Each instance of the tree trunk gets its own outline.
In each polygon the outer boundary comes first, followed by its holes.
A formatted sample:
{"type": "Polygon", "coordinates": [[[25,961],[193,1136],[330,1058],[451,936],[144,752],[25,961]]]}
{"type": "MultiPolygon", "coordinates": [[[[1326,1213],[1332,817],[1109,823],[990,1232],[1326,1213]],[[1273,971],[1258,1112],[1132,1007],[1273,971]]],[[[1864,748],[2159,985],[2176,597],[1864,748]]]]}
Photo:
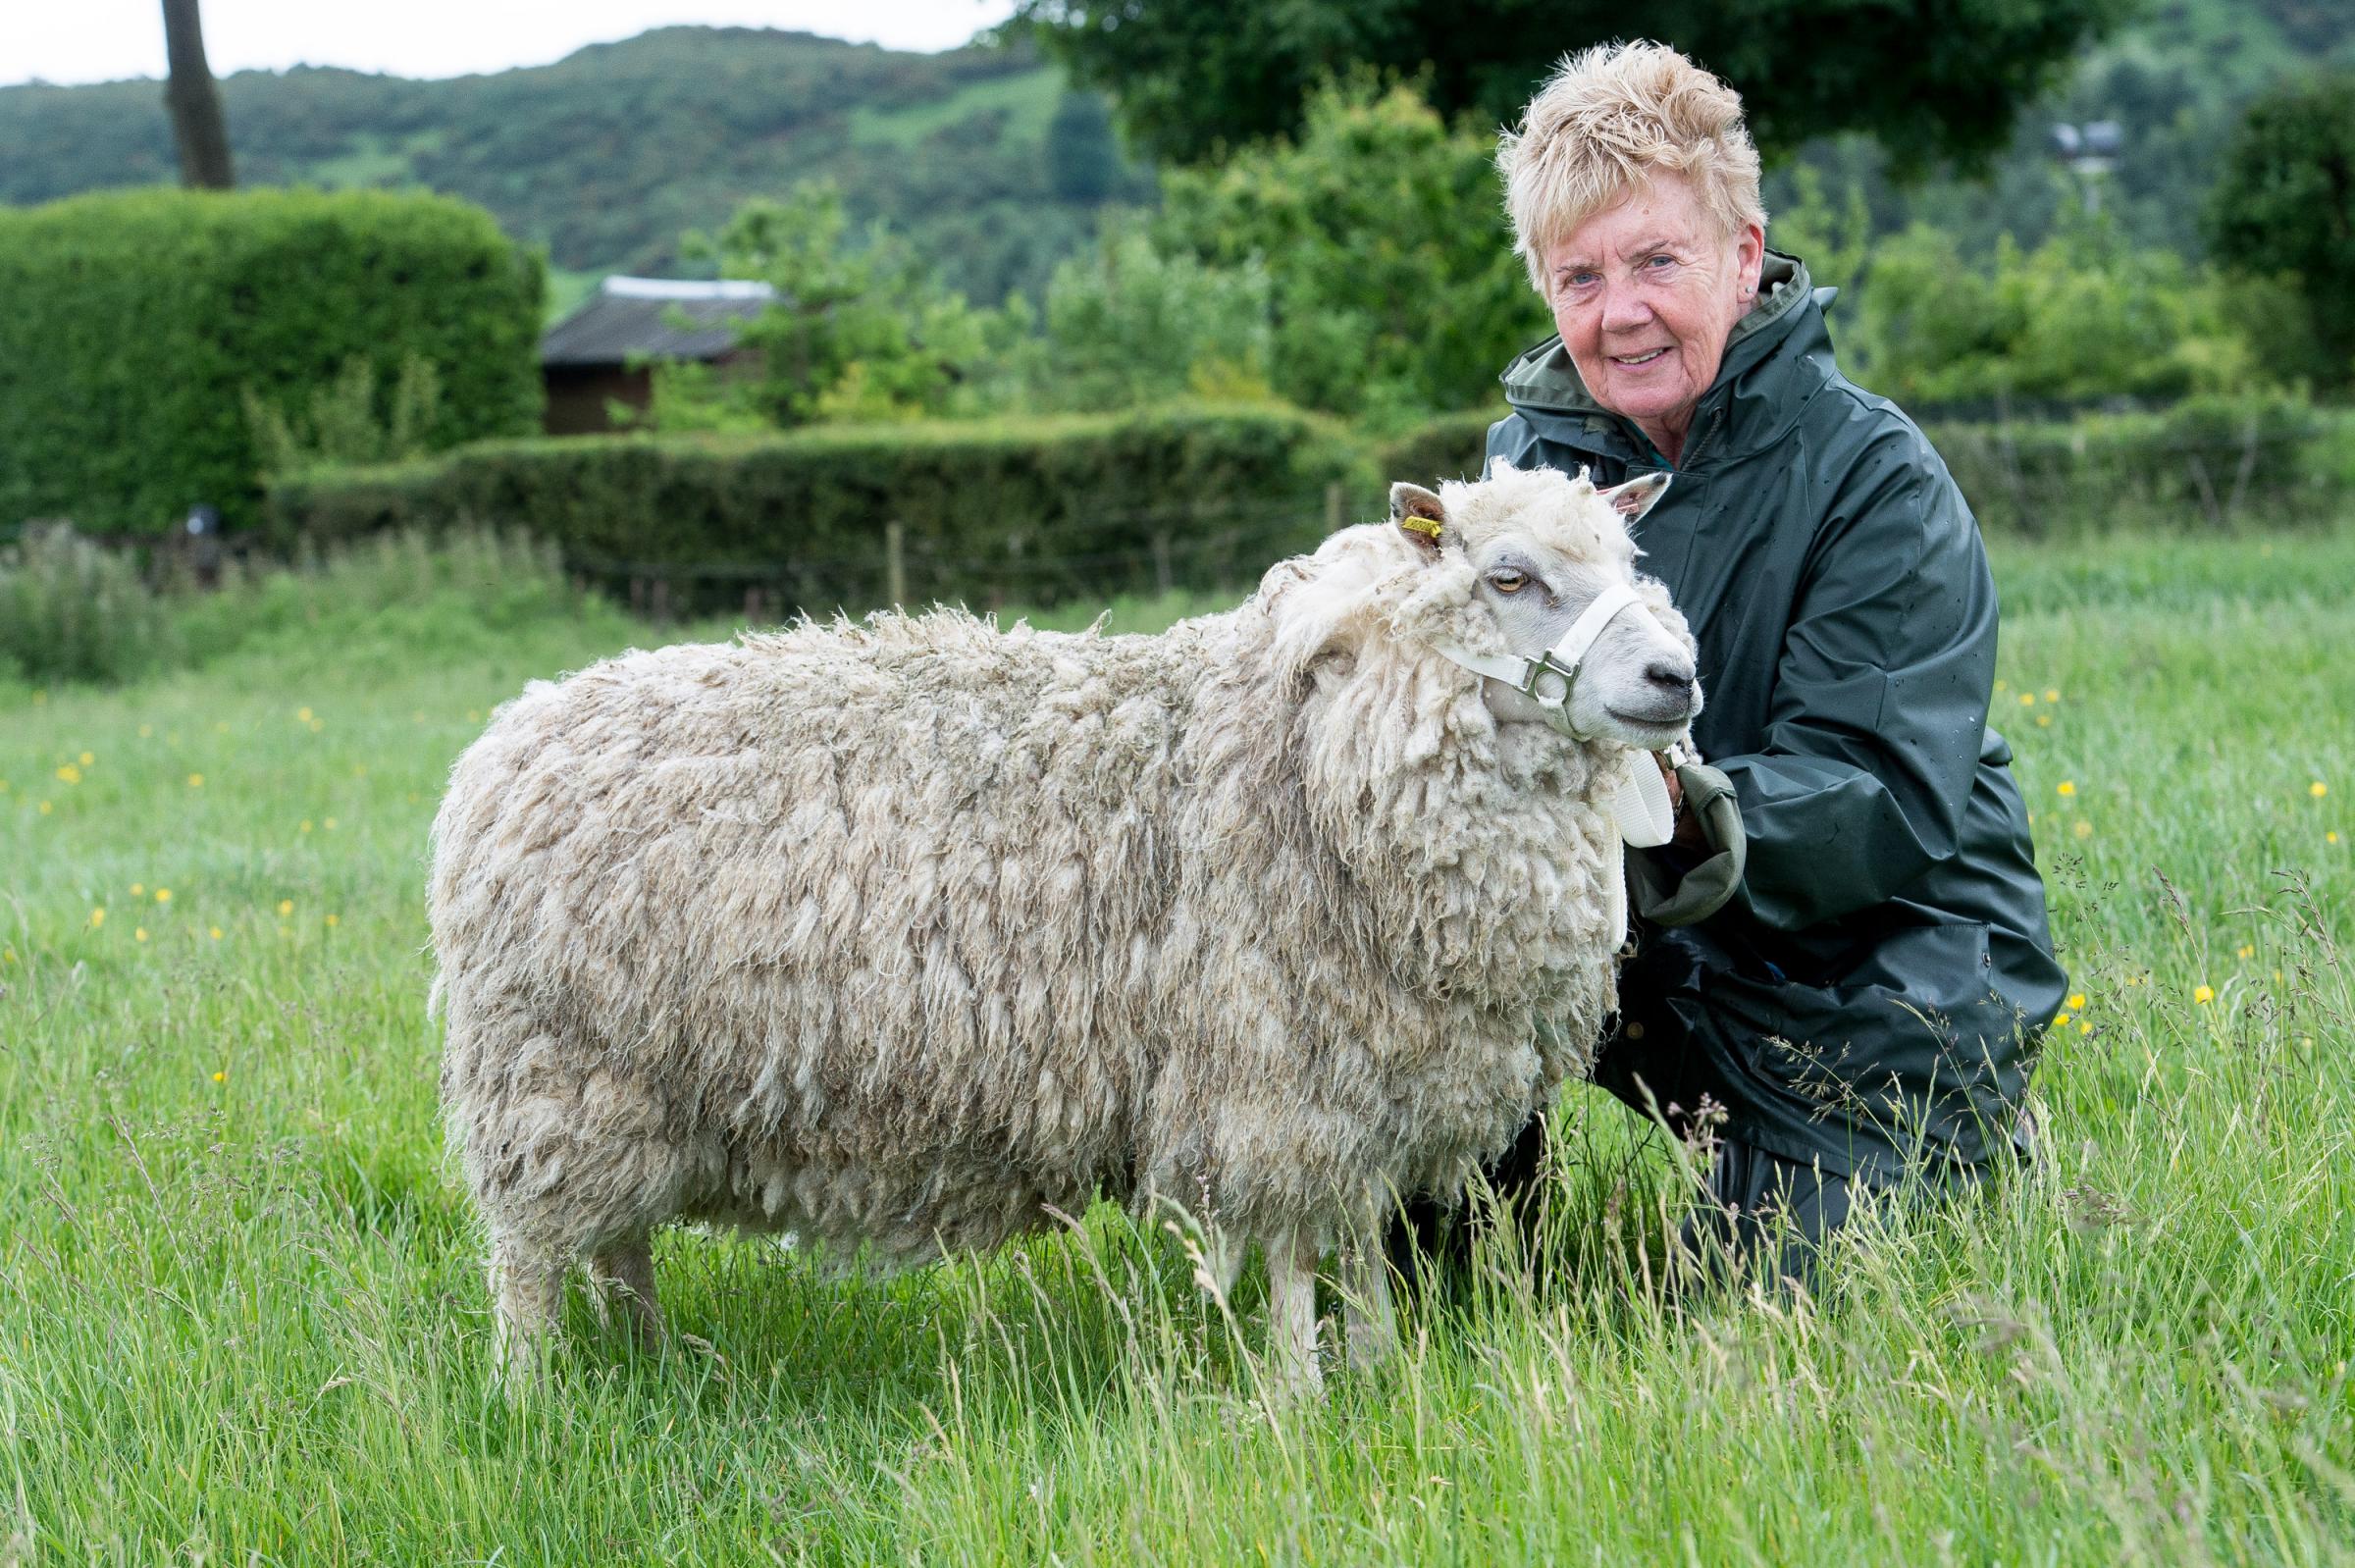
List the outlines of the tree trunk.
{"type": "Polygon", "coordinates": [[[169,79],[165,95],[183,172],[183,183],[193,188],[233,189],[235,183],[226,124],[217,87],[204,54],[198,0],[163,0],[169,62],[169,79]]]}

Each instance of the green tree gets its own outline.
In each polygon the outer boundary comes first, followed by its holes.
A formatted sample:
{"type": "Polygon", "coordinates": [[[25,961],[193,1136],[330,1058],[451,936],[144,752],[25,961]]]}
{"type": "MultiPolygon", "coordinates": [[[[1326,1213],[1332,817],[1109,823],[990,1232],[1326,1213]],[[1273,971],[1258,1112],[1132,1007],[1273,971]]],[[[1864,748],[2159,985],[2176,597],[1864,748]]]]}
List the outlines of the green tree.
{"type": "MultiPolygon", "coordinates": [[[[767,281],[776,293],[774,302],[741,329],[741,341],[761,355],[759,378],[741,384],[704,383],[713,396],[746,399],[776,426],[792,426],[824,419],[893,417],[943,412],[960,382],[1002,349],[999,314],[975,309],[936,283],[929,264],[878,224],[861,243],[853,243],[840,192],[828,183],[800,185],[783,200],[758,199],[743,204],[716,237],[689,236],[686,248],[717,259],[722,277],[767,281]]],[[[708,409],[689,409],[688,383],[677,381],[667,390],[677,422],[705,425],[708,409]]]]}
{"type": "Polygon", "coordinates": [[[2355,72],[2333,72],[2292,80],[2253,102],[2228,146],[2207,216],[2217,258],[2254,279],[2287,284],[2305,320],[2277,323],[2284,330],[2264,332],[2265,346],[2297,355],[2301,339],[2312,347],[2299,356],[2324,385],[2355,384],[2355,292],[2346,282],[2355,272],[2355,72]]]}
{"type": "Polygon", "coordinates": [[[2216,283],[2172,252],[2126,244],[2108,224],[2082,219],[2031,250],[2004,237],[1990,263],[1965,262],[1952,234],[1918,225],[1874,246],[1865,268],[1858,308],[1845,340],[1861,383],[1902,402],[1957,402],[2012,397],[2073,400],[2123,394],[2157,397],[2243,390],[2258,380],[2247,345],[2232,328],[2216,283]]]}
{"type": "Polygon", "coordinates": [[[1229,399],[1266,393],[1270,341],[1270,290],[1267,273],[1253,259],[1232,267],[1214,267],[1187,253],[1164,253],[1141,232],[1108,232],[1094,254],[1068,259],[1057,268],[1046,296],[1042,334],[1020,354],[1023,400],[1041,410],[1095,410],[1138,406],[1188,393],[1229,399]]]}
{"type": "Polygon", "coordinates": [[[1498,200],[1490,138],[1471,128],[1455,129],[1403,86],[1379,92],[1363,75],[1354,84],[1316,94],[1298,139],[1258,146],[1216,170],[1180,170],[1165,177],[1165,208],[1153,231],[1161,246],[1223,268],[1258,266],[1267,272],[1272,309],[1271,378],[1278,392],[1300,405],[1387,422],[1425,412],[1465,407],[1492,395],[1496,372],[1514,352],[1546,334],[1547,318],[1511,247],[1498,200]]]}
{"type": "Polygon", "coordinates": [[[1137,143],[1179,163],[1216,159],[1223,149],[1299,130],[1318,82],[1361,67],[1425,77],[1429,101],[1445,116],[1472,115],[1485,125],[1515,119],[1537,83],[1566,51],[1638,32],[1677,46],[1738,85],[1761,145],[1785,149],[1823,132],[1861,129],[1917,161],[1939,155],[1985,156],[2003,147],[2015,109],[2054,81],[2078,48],[2128,14],[2134,0],[1898,0],[1828,8],[1819,0],[1663,0],[1637,13],[1615,0],[1020,0],[1017,27],[1041,35],[1084,82],[1110,90],[1137,143]]]}

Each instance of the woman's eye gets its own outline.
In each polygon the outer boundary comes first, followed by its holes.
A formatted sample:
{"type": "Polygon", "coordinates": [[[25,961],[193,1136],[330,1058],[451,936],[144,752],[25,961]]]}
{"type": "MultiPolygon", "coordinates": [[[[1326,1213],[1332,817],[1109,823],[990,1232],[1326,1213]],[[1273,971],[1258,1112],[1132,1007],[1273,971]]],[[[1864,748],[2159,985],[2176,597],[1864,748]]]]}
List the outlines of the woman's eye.
{"type": "Polygon", "coordinates": [[[1528,585],[1529,579],[1525,574],[1509,571],[1503,571],[1492,574],[1489,581],[1498,592],[1509,595],[1519,592],[1528,585]]]}
{"type": "Polygon", "coordinates": [[[1673,263],[1674,258],[1664,253],[1659,253],[1647,259],[1646,266],[1657,270],[1673,263]]]}

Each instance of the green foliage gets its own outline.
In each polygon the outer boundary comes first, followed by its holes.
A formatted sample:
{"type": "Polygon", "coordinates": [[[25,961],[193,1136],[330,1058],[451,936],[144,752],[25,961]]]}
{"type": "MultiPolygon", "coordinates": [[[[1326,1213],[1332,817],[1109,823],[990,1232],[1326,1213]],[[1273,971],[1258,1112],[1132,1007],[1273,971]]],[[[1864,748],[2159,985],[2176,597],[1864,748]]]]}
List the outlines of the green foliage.
{"type": "MultiPolygon", "coordinates": [[[[962,49],[922,55],[764,28],[669,27],[580,50],[556,64],[431,81],[333,70],[238,73],[221,82],[242,180],[253,184],[426,186],[483,205],[519,240],[545,246],[556,268],[596,273],[675,271],[681,233],[718,228],[746,197],[824,177],[848,193],[858,223],[886,219],[971,299],[994,303],[1015,287],[1037,293],[1059,257],[1089,241],[1101,204],[1150,200],[1151,176],[1122,159],[1116,178],[1101,178],[1102,131],[1057,121],[1068,90],[1064,76],[1024,49],[962,49]],[[1094,182],[1065,183],[1081,163],[1098,168],[1094,182]]],[[[151,82],[91,85],[0,87],[0,202],[33,203],[89,190],[178,178],[159,92],[151,82]]]]}
{"type": "Polygon", "coordinates": [[[363,355],[350,358],[333,382],[310,391],[307,416],[288,413],[262,399],[250,387],[244,390],[245,406],[256,454],[265,477],[322,463],[364,464],[401,460],[425,454],[442,417],[441,376],[432,362],[412,354],[402,362],[398,379],[380,410],[376,365],[363,355]]]}
{"type": "Polygon", "coordinates": [[[136,677],[165,661],[173,647],[171,628],[129,552],[106,550],[65,525],[37,525],[26,529],[16,545],[0,550],[0,669],[12,664],[28,678],[114,683],[136,677]]]}
{"type": "Polygon", "coordinates": [[[1345,482],[1354,496],[1370,490],[1357,450],[1339,432],[1294,410],[1178,405],[1119,416],[858,426],[824,425],[770,436],[722,438],[577,438],[478,444],[431,460],[384,468],[295,473],[272,487],[269,523],[279,539],[328,541],[403,527],[438,531],[495,518],[558,546],[571,563],[610,581],[642,574],[701,585],[704,601],[722,604],[757,583],[814,612],[888,602],[885,523],[903,523],[910,598],[1050,603],[1078,596],[1251,582],[1274,559],[1314,543],[1330,524],[1325,487],[1345,482]]]}
{"type": "Polygon", "coordinates": [[[1108,233],[1093,253],[1063,261],[1048,287],[1042,334],[1013,355],[1024,401],[1040,409],[1073,411],[1140,406],[1189,394],[1232,397],[1266,393],[1270,351],[1270,280],[1255,257],[1233,267],[1214,267],[1185,252],[1163,252],[1144,233],[1108,233]]]}
{"type": "Polygon", "coordinates": [[[1278,393],[1303,406],[1361,417],[1382,425],[1492,398],[1500,365],[1549,329],[1500,217],[1491,138],[1470,129],[1454,130],[1407,88],[1381,89],[1364,79],[1315,95],[1298,140],[1254,148],[1214,171],[1178,171],[1165,182],[1165,210],[1153,228],[1160,245],[1221,267],[1265,269],[1274,312],[1271,379],[1278,393]]]}
{"type": "Polygon", "coordinates": [[[1375,446],[1374,467],[1385,485],[1403,480],[1430,488],[1442,481],[1478,478],[1484,472],[1487,438],[1491,426],[1509,411],[1501,405],[1442,415],[1407,429],[1375,446]]]}
{"type": "Polygon", "coordinates": [[[388,377],[412,358],[429,365],[440,386],[439,410],[421,437],[431,446],[532,429],[539,416],[540,266],[504,239],[488,215],[447,198],[369,192],[149,190],[87,196],[0,217],[0,527],[33,516],[67,516],[92,532],[155,533],[174,527],[189,505],[209,500],[235,528],[256,515],[261,459],[247,416],[247,392],[267,408],[300,407],[359,355],[388,377]]]}
{"type": "Polygon", "coordinates": [[[2051,82],[2075,50],[2128,14],[2128,0],[2051,0],[2029,7],[2003,0],[1950,0],[1844,8],[1832,26],[1812,0],[1683,0],[1646,9],[1639,26],[1612,0],[1559,0],[1536,20],[1524,0],[1471,0],[1444,8],[1409,0],[1304,0],[1277,7],[1247,0],[1020,0],[1017,17],[1071,65],[1079,79],[1114,93],[1125,125],[1143,146],[1181,164],[1214,161],[1256,139],[1299,132],[1320,82],[1355,68],[1426,75],[1429,98],[1445,116],[1467,115],[1486,125],[1516,122],[1535,85],[1567,51],[1638,33],[1675,45],[1742,87],[1753,131],[1764,146],[1786,150],[1816,134],[1861,129],[1911,157],[1987,154],[2003,145],[2015,110],[2051,82]]]}
{"type": "Polygon", "coordinates": [[[2256,381],[2256,368],[2228,319],[2217,285],[2172,253],[2127,246],[2106,226],[2087,223],[2056,235],[2030,251],[2004,237],[1988,267],[1966,263],[1950,235],[1918,226],[1871,250],[1853,330],[1842,338],[1856,379],[1906,405],[2017,398],[2082,399],[2120,394],[2159,397],[2240,389],[2256,381]]]}
{"type": "Polygon", "coordinates": [[[2284,277],[2293,284],[2305,333],[2293,329],[2283,338],[2310,338],[2300,361],[2326,386],[2355,386],[2355,292],[2347,285],[2355,265],[2355,69],[2290,79],[2252,104],[2229,144],[2209,205],[2208,220],[2218,257],[2244,272],[2261,277],[2284,277]]]}
{"type": "Polygon", "coordinates": [[[741,206],[717,236],[689,235],[690,249],[714,259],[723,277],[763,281],[775,290],[775,300],[738,329],[739,342],[759,354],[759,375],[741,379],[673,371],[650,413],[654,429],[743,429],[748,411],[784,428],[825,419],[875,420],[944,413],[955,390],[1003,343],[999,312],[976,310],[939,285],[927,261],[877,224],[860,244],[851,243],[843,198],[830,184],[798,185],[784,200],[758,198],[741,206]]]}

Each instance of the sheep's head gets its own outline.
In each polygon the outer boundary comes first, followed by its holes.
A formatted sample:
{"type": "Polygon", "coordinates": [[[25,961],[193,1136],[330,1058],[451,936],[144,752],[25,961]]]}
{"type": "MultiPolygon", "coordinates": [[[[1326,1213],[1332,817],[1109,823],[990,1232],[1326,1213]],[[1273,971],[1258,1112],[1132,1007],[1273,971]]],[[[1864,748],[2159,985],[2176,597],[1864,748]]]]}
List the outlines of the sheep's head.
{"type": "MultiPolygon", "coordinates": [[[[1438,494],[1410,484],[1391,487],[1392,524],[1423,567],[1392,613],[1395,634],[1476,654],[1533,656],[1554,646],[1597,598],[1614,584],[1633,589],[1641,604],[1611,618],[1586,653],[1565,708],[1575,733],[1651,750],[1681,737],[1701,707],[1692,638],[1659,583],[1637,573],[1628,523],[1642,516],[1667,488],[1667,474],[1646,475],[1609,490],[1596,490],[1583,472],[1574,479],[1550,469],[1519,470],[1498,458],[1480,482],[1444,484],[1438,494]]],[[[1499,680],[1486,680],[1483,697],[1500,722],[1546,722],[1552,716],[1534,700],[1499,680]]]]}

